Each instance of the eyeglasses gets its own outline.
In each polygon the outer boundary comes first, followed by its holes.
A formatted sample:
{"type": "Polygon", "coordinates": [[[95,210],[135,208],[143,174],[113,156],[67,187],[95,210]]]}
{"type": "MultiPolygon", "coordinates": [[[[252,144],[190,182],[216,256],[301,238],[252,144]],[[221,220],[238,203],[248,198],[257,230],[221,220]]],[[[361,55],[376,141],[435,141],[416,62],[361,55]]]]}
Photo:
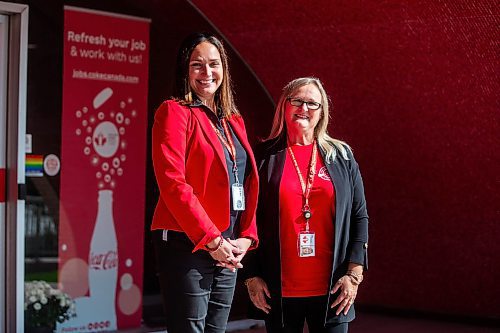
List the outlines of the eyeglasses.
{"type": "Polygon", "coordinates": [[[298,107],[302,107],[303,104],[307,104],[306,105],[309,110],[318,110],[321,106],[321,104],[316,102],[310,101],[305,101],[301,99],[288,97],[290,98],[287,98],[288,102],[293,106],[298,107]]]}

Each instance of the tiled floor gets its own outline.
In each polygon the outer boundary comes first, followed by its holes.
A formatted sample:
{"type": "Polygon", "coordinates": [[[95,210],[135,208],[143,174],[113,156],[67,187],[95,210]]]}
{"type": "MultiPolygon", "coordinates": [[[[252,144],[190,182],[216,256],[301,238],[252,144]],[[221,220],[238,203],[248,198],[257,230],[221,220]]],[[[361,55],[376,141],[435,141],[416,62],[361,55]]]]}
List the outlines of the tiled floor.
{"type": "MultiPolygon", "coordinates": [[[[497,327],[490,321],[486,324],[479,321],[476,326],[470,323],[461,323],[448,320],[442,321],[431,319],[397,316],[392,316],[369,312],[362,312],[358,311],[356,320],[351,323],[349,333],[500,333],[500,319],[496,321],[497,327]]],[[[247,320],[243,321],[238,321],[229,323],[227,332],[250,333],[265,333],[265,329],[261,322],[247,320]],[[251,329],[250,326],[256,326],[251,329]]],[[[124,330],[116,333],[165,333],[165,329],[155,328],[141,327],[143,328],[131,330],[124,330]]]]}

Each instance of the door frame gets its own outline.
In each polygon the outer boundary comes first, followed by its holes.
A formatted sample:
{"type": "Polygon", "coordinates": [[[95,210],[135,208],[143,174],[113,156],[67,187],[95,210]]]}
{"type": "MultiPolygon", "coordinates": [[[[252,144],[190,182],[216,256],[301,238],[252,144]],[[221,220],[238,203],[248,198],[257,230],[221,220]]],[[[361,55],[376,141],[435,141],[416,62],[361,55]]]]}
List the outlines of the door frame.
{"type": "MultiPolygon", "coordinates": [[[[6,151],[7,121],[6,102],[8,72],[7,68],[8,50],[9,17],[6,15],[0,14],[0,99],[0,267],[5,267],[5,225],[6,215],[5,217],[6,171],[6,151]]],[[[0,269],[1,274],[0,275],[0,308],[5,309],[5,275],[3,269],[0,269]]],[[[5,322],[5,315],[4,311],[0,311],[0,328],[3,327],[3,323],[5,322]]]]}
{"type": "Polygon", "coordinates": [[[0,318],[0,331],[9,332],[24,332],[24,208],[25,186],[25,148],[26,114],[27,60],[28,30],[28,5],[0,2],[0,13],[9,17],[9,28],[7,66],[8,75],[6,91],[7,103],[7,119],[5,201],[5,233],[2,241],[4,245],[4,265],[0,268],[0,272],[5,278],[0,290],[0,296],[3,292],[3,304],[0,304],[3,314],[0,318]]]}

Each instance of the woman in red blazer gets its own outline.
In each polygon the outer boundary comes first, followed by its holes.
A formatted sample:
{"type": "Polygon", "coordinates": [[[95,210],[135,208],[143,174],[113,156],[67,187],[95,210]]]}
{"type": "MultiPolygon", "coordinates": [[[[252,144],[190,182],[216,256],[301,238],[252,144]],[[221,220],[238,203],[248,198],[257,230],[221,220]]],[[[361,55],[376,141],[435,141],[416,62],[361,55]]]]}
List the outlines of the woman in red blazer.
{"type": "Polygon", "coordinates": [[[236,269],[242,267],[241,261],[246,252],[256,246],[258,241],[255,218],[258,190],[258,178],[255,160],[247,136],[243,120],[234,103],[226,53],[220,41],[212,35],[198,33],[188,37],[182,44],[177,57],[175,94],[173,99],[165,101],[156,111],[152,137],[153,164],[160,191],[160,197],[154,214],[152,226],[160,284],[166,312],[168,332],[225,332],[236,280],[236,269]]]}

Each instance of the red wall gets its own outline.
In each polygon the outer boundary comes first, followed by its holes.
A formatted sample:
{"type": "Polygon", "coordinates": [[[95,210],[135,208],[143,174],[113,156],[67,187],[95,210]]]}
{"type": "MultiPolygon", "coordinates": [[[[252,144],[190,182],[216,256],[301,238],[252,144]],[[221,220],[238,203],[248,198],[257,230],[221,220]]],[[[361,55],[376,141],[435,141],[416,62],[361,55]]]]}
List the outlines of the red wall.
{"type": "MultiPolygon", "coordinates": [[[[368,305],[471,316],[500,317],[500,288],[496,283],[500,276],[500,198],[498,168],[500,160],[498,151],[499,113],[498,48],[500,15],[494,0],[470,1],[449,0],[393,1],[269,1],[193,0],[194,4],[208,17],[253,69],[276,101],[285,82],[298,76],[315,75],[324,81],[334,105],[332,134],[352,145],[364,177],[370,217],[370,268],[359,294],[359,302],[368,305]]],[[[270,124],[255,127],[269,129],[270,124]]]]}

